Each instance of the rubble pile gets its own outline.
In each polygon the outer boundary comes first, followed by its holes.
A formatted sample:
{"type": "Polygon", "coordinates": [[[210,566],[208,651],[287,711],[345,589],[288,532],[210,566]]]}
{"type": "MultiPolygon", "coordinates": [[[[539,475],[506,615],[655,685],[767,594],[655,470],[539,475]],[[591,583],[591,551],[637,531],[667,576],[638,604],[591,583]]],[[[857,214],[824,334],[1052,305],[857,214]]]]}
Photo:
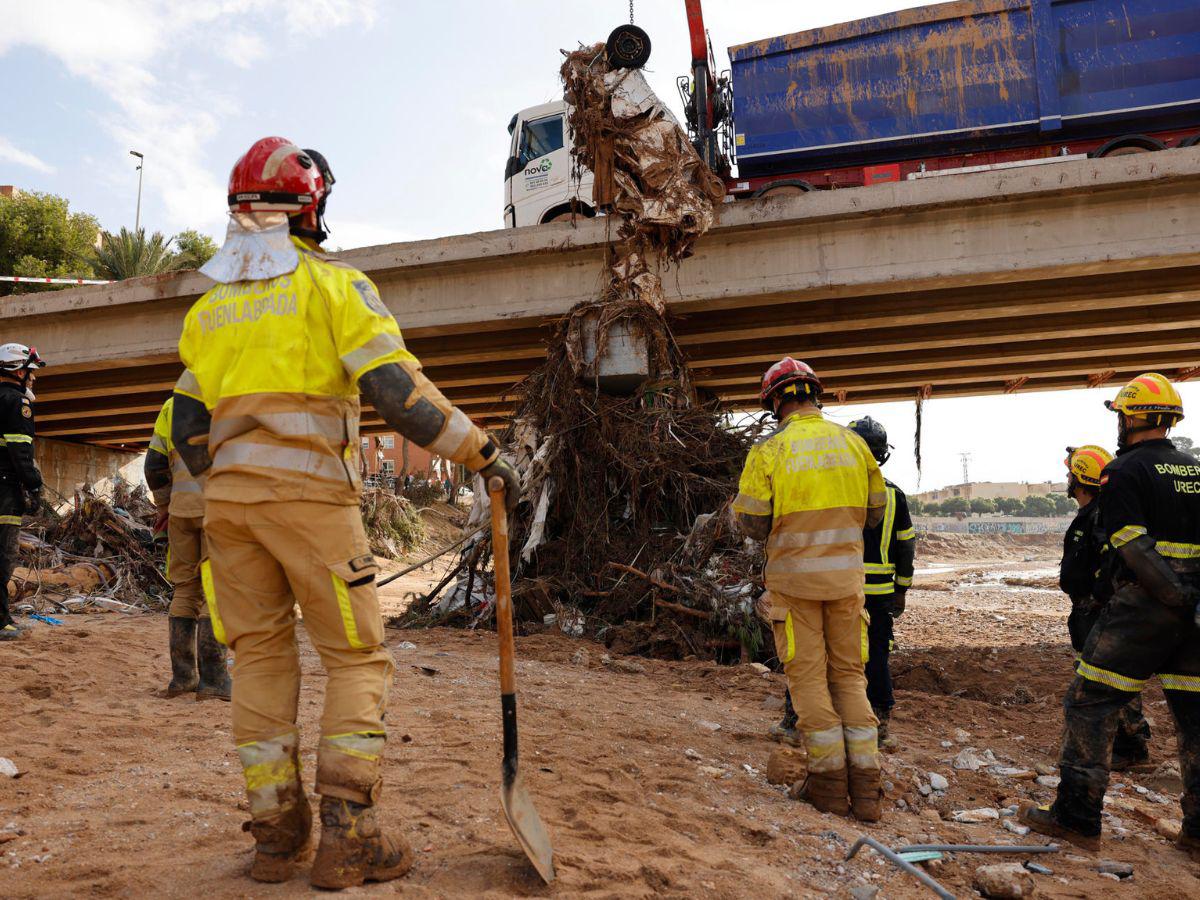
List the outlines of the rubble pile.
{"type": "Polygon", "coordinates": [[[415,505],[407,499],[383,488],[368,488],[363,491],[360,500],[360,510],[372,554],[394,560],[412,551],[425,539],[425,528],[415,505]]]}
{"type": "MultiPolygon", "coordinates": [[[[734,428],[712,399],[696,389],[672,334],[663,294],[662,273],[691,254],[694,242],[712,225],[724,185],[700,160],[684,131],[651,91],[639,70],[609,70],[601,44],[567,54],[562,70],[577,161],[595,172],[596,200],[611,211],[609,228],[614,230],[601,295],[574,308],[552,331],[546,363],[517,387],[518,410],[503,439],[522,476],[525,497],[510,523],[514,609],[517,623],[556,626],[568,634],[598,636],[619,651],[657,656],[737,659],[770,645],[754,612],[761,562],[758,549],[731,531],[727,511],[745,455],[760,426],[734,428]],[[642,366],[614,390],[603,369],[610,340],[642,366]]],[[[437,589],[414,604],[399,624],[455,623],[473,625],[491,622],[494,596],[484,565],[490,554],[486,534],[461,552],[454,586],[439,600],[437,589]]],[[[470,528],[486,522],[483,485],[477,479],[470,528]]]]}
{"type": "Polygon", "coordinates": [[[163,573],[165,549],[155,545],[153,538],[154,507],[142,484],[133,488],[118,482],[110,500],[99,496],[89,484],[76,490],[69,513],[60,515],[46,505],[28,523],[20,538],[20,565],[15,566],[9,594],[17,608],[27,604],[35,611],[77,612],[95,606],[124,611],[165,609],[170,599],[170,587],[163,573]]]}

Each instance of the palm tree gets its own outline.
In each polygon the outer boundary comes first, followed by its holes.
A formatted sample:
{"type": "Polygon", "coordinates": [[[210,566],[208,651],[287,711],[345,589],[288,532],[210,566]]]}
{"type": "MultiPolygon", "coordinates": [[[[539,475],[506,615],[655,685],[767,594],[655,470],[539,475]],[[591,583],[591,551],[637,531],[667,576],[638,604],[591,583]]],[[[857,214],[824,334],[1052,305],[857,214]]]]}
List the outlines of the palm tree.
{"type": "Polygon", "coordinates": [[[179,269],[182,261],[179,256],[171,251],[172,241],[159,232],[153,232],[148,238],[143,228],[132,231],[122,227],[118,234],[102,233],[100,244],[89,261],[99,277],[119,280],[163,273],[179,269]]]}

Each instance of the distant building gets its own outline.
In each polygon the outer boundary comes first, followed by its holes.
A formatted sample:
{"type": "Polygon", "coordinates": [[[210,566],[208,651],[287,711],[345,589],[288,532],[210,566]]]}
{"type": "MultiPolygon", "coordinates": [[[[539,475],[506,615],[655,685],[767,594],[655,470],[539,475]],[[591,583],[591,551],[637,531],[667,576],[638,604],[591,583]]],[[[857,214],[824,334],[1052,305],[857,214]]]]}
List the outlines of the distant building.
{"type": "MultiPolygon", "coordinates": [[[[397,477],[407,474],[419,479],[441,480],[446,476],[448,463],[395,433],[383,433],[361,437],[360,471],[367,476],[397,477]]],[[[455,465],[454,481],[460,483],[466,480],[466,469],[455,465]]]]}
{"type": "Polygon", "coordinates": [[[13,185],[0,185],[0,197],[5,197],[11,199],[20,195],[21,191],[13,185]]]}
{"type": "Polygon", "coordinates": [[[1022,500],[1029,496],[1045,496],[1065,492],[1066,486],[1065,482],[974,482],[949,486],[919,494],[915,497],[923,503],[940,502],[956,497],[961,497],[969,501],[973,499],[1009,499],[1022,500]]]}

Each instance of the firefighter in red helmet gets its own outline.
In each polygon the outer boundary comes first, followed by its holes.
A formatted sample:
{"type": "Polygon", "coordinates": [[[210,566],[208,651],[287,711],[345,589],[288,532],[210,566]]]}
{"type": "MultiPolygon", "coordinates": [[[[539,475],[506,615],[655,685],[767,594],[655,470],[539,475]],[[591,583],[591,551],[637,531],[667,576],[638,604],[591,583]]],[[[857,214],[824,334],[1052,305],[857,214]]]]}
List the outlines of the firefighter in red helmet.
{"type": "Polygon", "coordinates": [[[324,206],[333,178],[326,159],[279,136],[257,141],[234,166],[229,183],[230,222],[225,246],[200,270],[218,283],[196,302],[186,317],[179,347],[185,370],[174,391],[172,441],[193,476],[204,476],[205,528],[210,556],[201,566],[215,635],[234,651],[232,705],[234,738],[244,771],[256,854],[249,874],[260,881],[285,881],[307,854],[312,815],[300,780],[297,717],[300,667],[294,632],[296,604],[328,675],[316,769],[322,830],[310,881],[319,888],[341,888],[399,877],[411,866],[412,852],[401,836],[383,833],[375,812],[382,785],[380,765],[386,734],[383,721],[394,665],[386,648],[374,581],[377,571],[359,515],[358,429],[361,393],[391,427],[423,448],[484,475],[503,477],[510,509],[520,495],[519,479],[494,442],[424,376],[375,286],[363,273],[320,252],[324,206]]]}
{"type": "Polygon", "coordinates": [[[825,811],[876,822],[881,816],[881,783],[876,720],[867,697],[861,647],[864,602],[863,527],[879,523],[888,497],[880,470],[866,443],[854,431],[824,419],[820,406],[822,384],[814,371],[804,363],[787,356],[768,370],[762,379],[761,402],[779,421],[779,427],[750,450],[732,509],[741,528],[749,536],[766,542],[766,597],[778,656],[783,665],[808,754],[807,779],[793,786],[793,795],[825,811]]]}

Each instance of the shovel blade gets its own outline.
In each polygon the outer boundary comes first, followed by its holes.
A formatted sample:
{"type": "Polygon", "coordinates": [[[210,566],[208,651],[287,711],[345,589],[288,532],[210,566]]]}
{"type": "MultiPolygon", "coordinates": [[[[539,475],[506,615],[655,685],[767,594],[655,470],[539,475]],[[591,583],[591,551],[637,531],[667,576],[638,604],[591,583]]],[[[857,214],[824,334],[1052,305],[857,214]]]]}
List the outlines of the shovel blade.
{"type": "Polygon", "coordinates": [[[554,880],[553,852],[548,835],[519,774],[514,772],[511,778],[505,778],[501,789],[501,799],[504,812],[510,828],[540,876],[547,884],[554,880]]]}

